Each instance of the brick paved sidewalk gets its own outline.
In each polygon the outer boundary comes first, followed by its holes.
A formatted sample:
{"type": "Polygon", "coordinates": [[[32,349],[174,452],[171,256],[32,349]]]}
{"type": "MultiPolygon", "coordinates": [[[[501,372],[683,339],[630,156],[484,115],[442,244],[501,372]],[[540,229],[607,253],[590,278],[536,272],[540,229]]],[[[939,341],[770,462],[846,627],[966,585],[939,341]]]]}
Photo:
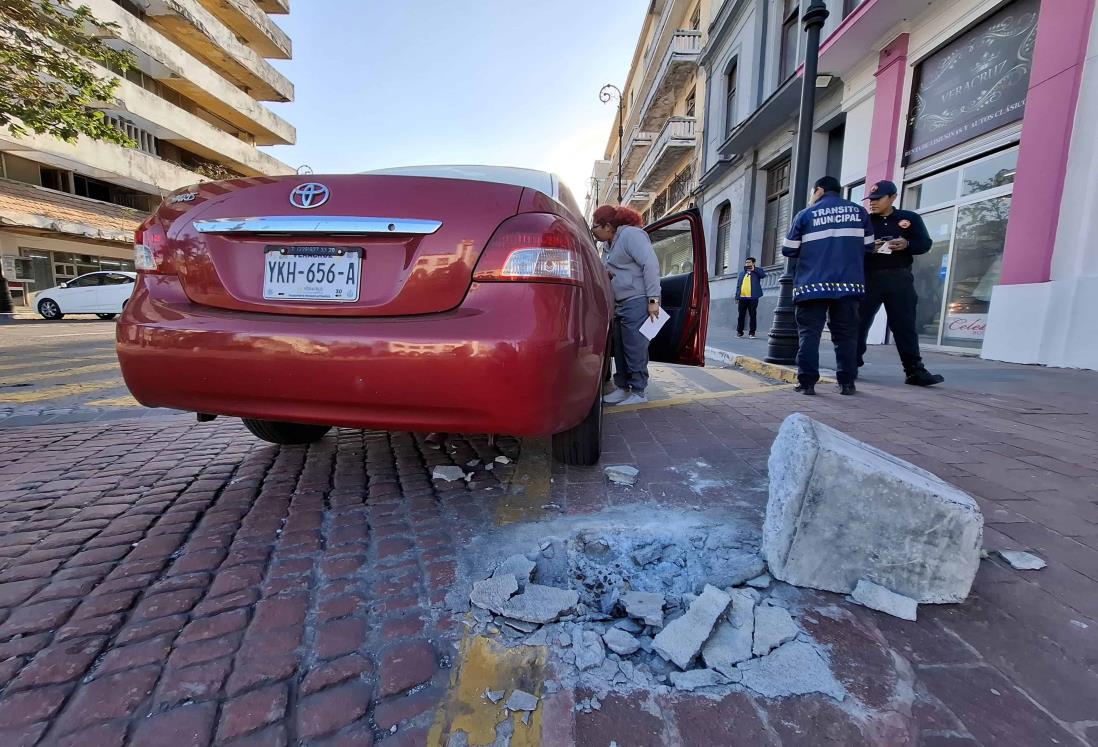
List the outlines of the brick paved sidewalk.
{"type": "MultiPolygon", "coordinates": [[[[449,696],[463,628],[442,602],[466,562],[469,539],[501,523],[542,521],[542,501],[520,506],[502,489],[530,457],[463,483],[431,481],[430,466],[520,454],[513,440],[457,439],[454,453],[433,450],[411,435],[343,431],[309,448],[279,448],[257,442],[232,420],[203,425],[175,418],[12,429],[0,448],[0,745],[414,745],[425,744],[449,696]]],[[[608,487],[598,469],[554,468],[551,497],[565,516],[592,516],[614,507],[733,510],[750,522],[762,519],[768,447],[783,416],[798,409],[935,472],[974,493],[986,514],[986,547],[1031,549],[1049,561],[1043,572],[1014,572],[993,557],[983,563],[972,598],[963,605],[922,607],[918,623],[906,623],[848,605],[837,595],[804,594],[835,611],[806,620],[816,638],[830,646],[835,672],[851,695],[841,705],[820,696],[770,700],[739,693],[719,701],[699,696],[613,697],[594,714],[574,713],[569,705],[585,695],[566,691],[544,701],[540,744],[618,745],[1078,745],[1098,742],[1098,410],[1094,398],[1042,397],[1042,371],[1033,371],[1033,397],[865,385],[858,397],[800,398],[786,390],[608,415],[606,463],[637,463],[643,472],[636,488],[608,487]]]]}

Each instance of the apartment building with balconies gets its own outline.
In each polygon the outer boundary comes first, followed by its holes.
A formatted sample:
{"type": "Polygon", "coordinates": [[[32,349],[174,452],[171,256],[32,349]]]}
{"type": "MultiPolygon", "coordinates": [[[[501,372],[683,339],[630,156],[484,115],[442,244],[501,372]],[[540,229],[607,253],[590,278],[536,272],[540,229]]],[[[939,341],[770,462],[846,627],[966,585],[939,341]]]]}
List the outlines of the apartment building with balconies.
{"type": "Polygon", "coordinates": [[[100,69],[101,74],[119,78],[113,100],[99,104],[107,119],[137,144],[130,148],[83,138],[71,143],[40,135],[17,136],[0,128],[0,260],[17,304],[27,304],[34,292],[95,269],[131,269],[133,231],[166,193],[208,179],[288,174],[294,169],[257,147],[295,142],[295,128],[263,104],[293,100],[293,84],[271,64],[270,59],[290,59],[292,42],[271,16],[289,13],[289,0],[82,0],[97,20],[114,25],[98,30],[106,45],[133,53],[135,65],[125,72],[100,69]]]}
{"type": "Polygon", "coordinates": [[[589,209],[603,203],[618,204],[620,179],[621,203],[638,210],[650,221],[689,206],[697,183],[697,167],[704,100],[704,82],[699,74],[698,60],[705,41],[704,27],[709,23],[710,0],[654,0],[649,6],[623,91],[624,123],[619,174],[618,123],[615,119],[604,156],[593,167],[589,209]]]}

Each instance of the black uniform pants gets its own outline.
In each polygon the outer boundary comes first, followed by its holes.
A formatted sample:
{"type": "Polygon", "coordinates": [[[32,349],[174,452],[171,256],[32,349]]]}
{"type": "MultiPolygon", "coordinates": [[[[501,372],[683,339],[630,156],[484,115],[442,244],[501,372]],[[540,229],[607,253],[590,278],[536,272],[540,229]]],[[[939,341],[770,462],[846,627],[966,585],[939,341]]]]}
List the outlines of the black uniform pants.
{"type": "Polygon", "coordinates": [[[860,312],[860,332],[858,348],[859,362],[866,352],[868,335],[876,314],[883,304],[887,315],[888,324],[906,374],[910,374],[922,367],[916,323],[916,308],[918,300],[912,272],[905,267],[868,272],[866,278],[866,294],[861,301],[860,312]]]}
{"type": "Polygon", "coordinates": [[[749,316],[750,320],[749,333],[755,336],[757,329],[757,314],[759,299],[743,298],[738,299],[738,311],[737,334],[743,334],[745,326],[745,317],[749,316]]]}
{"type": "Polygon", "coordinates": [[[835,349],[837,365],[837,378],[840,384],[853,383],[857,374],[858,317],[859,299],[855,297],[797,301],[795,313],[799,339],[799,347],[797,357],[798,379],[802,384],[815,384],[819,379],[819,348],[825,321],[828,326],[835,349]]]}

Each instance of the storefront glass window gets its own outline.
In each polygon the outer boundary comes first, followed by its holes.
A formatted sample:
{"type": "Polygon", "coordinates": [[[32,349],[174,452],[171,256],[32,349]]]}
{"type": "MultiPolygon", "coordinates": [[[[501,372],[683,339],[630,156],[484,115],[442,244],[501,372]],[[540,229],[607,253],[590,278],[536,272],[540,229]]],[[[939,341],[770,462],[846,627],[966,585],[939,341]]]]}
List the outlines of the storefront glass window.
{"type": "Polygon", "coordinates": [[[982,343],[993,288],[999,281],[1003,251],[1012,196],[1007,195],[961,206],[958,210],[954,257],[942,341],[944,345],[979,348],[982,343]]]}
{"type": "Polygon", "coordinates": [[[928,207],[952,202],[956,199],[959,171],[954,170],[946,173],[936,175],[907,188],[904,198],[904,204],[907,209],[918,210],[928,207]]]}
{"type": "Polygon", "coordinates": [[[961,182],[961,197],[1013,184],[1017,165],[1018,155],[1017,149],[1012,149],[972,165],[964,169],[961,182]]]}
{"type": "Polygon", "coordinates": [[[953,232],[954,208],[946,208],[921,215],[933,242],[931,250],[925,255],[916,258],[913,269],[918,301],[916,312],[916,328],[923,343],[938,344],[943,294],[946,282],[950,256],[949,252],[953,232]]]}

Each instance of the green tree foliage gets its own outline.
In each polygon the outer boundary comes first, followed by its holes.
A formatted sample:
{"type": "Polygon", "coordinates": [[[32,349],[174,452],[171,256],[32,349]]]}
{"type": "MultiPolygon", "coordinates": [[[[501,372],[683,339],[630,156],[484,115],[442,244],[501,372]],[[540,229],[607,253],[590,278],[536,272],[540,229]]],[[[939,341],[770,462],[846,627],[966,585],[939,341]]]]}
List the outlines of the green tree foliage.
{"type": "Polygon", "coordinates": [[[88,30],[96,28],[110,30],[114,25],[97,22],[87,6],[73,7],[68,0],[0,0],[0,127],[5,126],[18,135],[34,132],[73,142],[79,135],[129,146],[135,145],[124,133],[112,126],[94,105],[112,100],[117,81],[113,76],[105,76],[87,61],[124,73],[133,63],[132,55],[110,48],[88,30]]]}

